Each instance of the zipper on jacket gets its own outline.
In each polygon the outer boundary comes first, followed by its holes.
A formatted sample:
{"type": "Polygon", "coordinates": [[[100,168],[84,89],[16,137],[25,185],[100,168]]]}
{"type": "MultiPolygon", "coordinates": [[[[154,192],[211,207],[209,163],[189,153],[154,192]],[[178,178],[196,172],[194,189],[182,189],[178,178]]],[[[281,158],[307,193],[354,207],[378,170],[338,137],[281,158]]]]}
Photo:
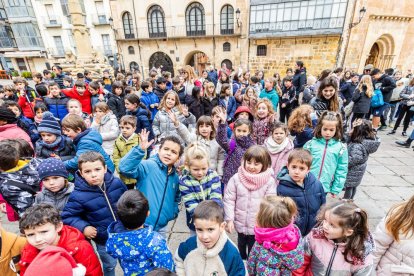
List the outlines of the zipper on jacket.
{"type": "Polygon", "coordinates": [[[321,167],[320,165],[320,170],[318,176],[318,180],[320,180],[321,175],[325,160],[326,152],[329,140],[326,140],[326,142],[323,155],[322,160],[321,167]]]}
{"type": "Polygon", "coordinates": [[[155,230],[158,223],[162,209],[164,201],[167,188],[168,184],[168,180],[169,176],[168,171],[168,166],[167,168],[167,176],[164,189],[163,195],[160,207],[158,213],[157,218],[154,225],[154,228],[155,230]]]}
{"type": "Polygon", "coordinates": [[[115,221],[117,221],[116,217],[114,213],[111,205],[106,193],[105,184],[104,182],[103,185],[104,188],[103,188],[99,186],[98,186],[101,190],[103,193],[108,205],[114,220],[115,221]]]}
{"type": "Polygon", "coordinates": [[[335,243],[333,251],[329,262],[328,265],[325,275],[325,276],[329,276],[330,274],[334,259],[336,255],[336,254],[339,244],[335,243]]]}

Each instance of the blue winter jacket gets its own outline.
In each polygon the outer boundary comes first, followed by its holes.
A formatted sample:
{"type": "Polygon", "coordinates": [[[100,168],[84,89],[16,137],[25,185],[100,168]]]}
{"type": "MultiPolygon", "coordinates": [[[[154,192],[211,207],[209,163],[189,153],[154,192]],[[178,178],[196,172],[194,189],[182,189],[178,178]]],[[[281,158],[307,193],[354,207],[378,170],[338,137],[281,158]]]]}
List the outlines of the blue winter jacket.
{"type": "Polygon", "coordinates": [[[68,113],[67,106],[67,104],[69,100],[70,99],[62,94],[59,98],[52,97],[54,98],[44,97],[44,102],[48,108],[55,118],[58,118],[61,122],[68,113]]]}
{"type": "Polygon", "coordinates": [[[219,101],[219,105],[225,107],[227,111],[227,120],[229,120],[229,121],[234,119],[234,117],[237,107],[237,103],[235,97],[231,96],[230,96],[228,101],[227,108],[226,107],[226,103],[225,105],[224,99],[220,98],[219,101]]]}
{"type": "Polygon", "coordinates": [[[155,231],[157,231],[166,226],[168,222],[176,218],[178,214],[178,203],[180,202],[179,179],[175,167],[168,175],[168,167],[160,161],[158,154],[153,156],[147,160],[142,160],[146,153],[138,146],[136,146],[125,156],[120,160],[119,167],[119,172],[126,177],[137,179],[136,188],[144,194],[150,204],[150,214],[146,220],[146,224],[153,226],[155,231]]]}
{"type": "Polygon", "coordinates": [[[165,268],[171,271],[174,271],[174,264],[173,257],[167,246],[166,240],[158,233],[154,231],[151,226],[145,226],[144,228],[133,230],[127,230],[120,221],[112,222],[108,229],[108,233],[109,237],[106,244],[106,251],[113,257],[119,259],[123,271],[126,276],[139,275],[143,276],[156,268],[165,268]]]}
{"type": "Polygon", "coordinates": [[[111,172],[106,172],[104,179],[104,183],[101,187],[97,186],[91,186],[82,178],[78,172],[75,178],[75,189],[70,195],[61,215],[64,224],[72,226],[76,228],[83,233],[84,229],[88,226],[94,226],[97,230],[97,235],[93,240],[97,243],[104,244],[108,238],[107,228],[112,222],[116,220],[116,206],[117,202],[121,196],[127,189],[124,183],[118,178],[113,176],[111,172]]]}
{"type": "Polygon", "coordinates": [[[316,217],[321,205],[325,204],[326,200],[325,192],[322,185],[311,172],[308,173],[304,180],[303,186],[299,185],[290,178],[288,168],[284,167],[279,173],[277,177],[279,184],[277,188],[277,195],[292,198],[297,205],[299,214],[296,218],[295,223],[300,230],[303,237],[309,233],[316,224],[316,217]]]}
{"type": "Polygon", "coordinates": [[[115,171],[115,167],[112,161],[108,155],[102,147],[102,137],[100,133],[93,129],[87,129],[75,137],[73,141],[76,151],[76,156],[73,158],[64,162],[67,170],[74,172],[78,169],[78,159],[81,154],[85,152],[92,151],[98,152],[103,155],[106,164],[109,171],[113,172],[115,171]]]}
{"type": "Polygon", "coordinates": [[[26,132],[27,129],[27,131],[34,146],[37,140],[38,141],[40,137],[40,135],[34,122],[21,114],[18,118],[24,126],[26,132]]]}
{"type": "Polygon", "coordinates": [[[151,108],[150,105],[157,103],[159,103],[159,99],[157,95],[152,92],[150,92],[148,93],[143,91],[141,97],[141,102],[145,104],[145,105],[151,112],[151,120],[153,120],[155,116],[158,111],[157,107],[151,108]]]}
{"type": "Polygon", "coordinates": [[[152,127],[152,124],[149,119],[148,116],[147,110],[143,109],[145,108],[138,107],[135,111],[131,112],[132,111],[128,111],[127,114],[130,115],[135,116],[137,120],[137,123],[135,133],[139,134],[144,129],[146,129],[149,133],[149,141],[153,139],[154,139],[154,135],[152,127]]]}

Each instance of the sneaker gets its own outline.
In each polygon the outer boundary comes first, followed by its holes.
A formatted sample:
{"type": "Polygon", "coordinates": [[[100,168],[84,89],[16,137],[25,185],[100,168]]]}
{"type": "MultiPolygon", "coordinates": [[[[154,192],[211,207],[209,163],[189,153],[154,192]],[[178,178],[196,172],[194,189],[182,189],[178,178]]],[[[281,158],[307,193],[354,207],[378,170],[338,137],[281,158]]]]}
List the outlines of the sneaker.
{"type": "Polygon", "coordinates": [[[409,143],[406,141],[396,141],[395,143],[400,146],[407,148],[409,148],[411,143],[409,143]]]}
{"type": "Polygon", "coordinates": [[[388,135],[394,134],[397,132],[395,130],[391,130],[391,131],[386,134],[388,135]]]}
{"type": "Polygon", "coordinates": [[[402,133],[403,138],[404,137],[408,136],[407,135],[407,134],[404,130],[402,133]]]}
{"type": "Polygon", "coordinates": [[[388,129],[387,128],[387,126],[385,125],[383,125],[379,127],[378,130],[381,131],[388,129]]]}

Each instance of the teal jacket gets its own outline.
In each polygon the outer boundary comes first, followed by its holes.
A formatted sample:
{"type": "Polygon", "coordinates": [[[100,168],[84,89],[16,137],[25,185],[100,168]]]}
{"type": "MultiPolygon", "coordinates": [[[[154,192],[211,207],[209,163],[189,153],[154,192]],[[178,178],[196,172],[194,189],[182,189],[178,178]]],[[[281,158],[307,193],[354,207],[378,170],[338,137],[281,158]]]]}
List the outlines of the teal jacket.
{"type": "Polygon", "coordinates": [[[274,88],[270,91],[266,91],[266,89],[263,89],[260,94],[259,97],[260,98],[267,98],[272,103],[274,111],[276,112],[278,108],[279,97],[274,88]]]}
{"type": "Polygon", "coordinates": [[[179,180],[175,167],[168,175],[168,167],[160,161],[158,154],[153,156],[147,160],[142,160],[145,156],[146,152],[142,150],[139,146],[135,146],[131,151],[120,160],[119,167],[119,172],[126,177],[137,179],[136,188],[145,195],[150,205],[150,214],[147,218],[145,223],[152,226],[156,232],[157,231],[166,226],[168,222],[176,218],[179,212],[178,205],[180,201],[179,180]]]}
{"type": "Polygon", "coordinates": [[[322,184],[326,193],[339,194],[342,190],[344,186],[348,170],[348,154],[346,145],[335,139],[331,139],[327,141],[323,138],[314,138],[305,144],[303,148],[310,151],[313,157],[311,171],[322,184]]]}

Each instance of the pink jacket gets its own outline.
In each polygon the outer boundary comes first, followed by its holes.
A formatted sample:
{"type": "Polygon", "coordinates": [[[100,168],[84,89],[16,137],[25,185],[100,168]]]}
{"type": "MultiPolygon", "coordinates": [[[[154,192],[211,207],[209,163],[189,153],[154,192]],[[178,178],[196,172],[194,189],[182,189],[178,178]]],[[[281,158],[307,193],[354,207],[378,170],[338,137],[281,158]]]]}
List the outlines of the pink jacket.
{"type": "Polygon", "coordinates": [[[0,196],[0,204],[6,203],[6,211],[7,217],[10,222],[17,221],[19,220],[18,214],[14,210],[4,199],[2,195],[1,193],[0,196]]]}
{"type": "Polygon", "coordinates": [[[31,140],[29,136],[24,130],[17,126],[17,124],[5,124],[7,125],[0,126],[0,141],[2,140],[9,139],[13,139],[20,138],[25,140],[33,147],[31,140]]]}
{"type": "Polygon", "coordinates": [[[269,151],[271,157],[272,163],[272,167],[274,171],[275,178],[277,178],[277,176],[282,168],[287,165],[288,159],[290,152],[294,149],[294,145],[292,141],[288,137],[288,143],[286,147],[281,151],[276,153],[275,152],[268,141],[268,139],[273,139],[270,137],[268,138],[267,138],[264,144],[264,145],[269,151]]]}
{"type": "Polygon", "coordinates": [[[267,183],[255,190],[249,190],[242,182],[240,178],[240,172],[234,175],[229,181],[225,189],[223,201],[226,221],[234,221],[235,228],[237,232],[247,235],[254,235],[254,227],[256,223],[256,216],[259,210],[261,200],[265,195],[272,194],[276,194],[276,184],[273,177],[269,177],[267,183]]]}

